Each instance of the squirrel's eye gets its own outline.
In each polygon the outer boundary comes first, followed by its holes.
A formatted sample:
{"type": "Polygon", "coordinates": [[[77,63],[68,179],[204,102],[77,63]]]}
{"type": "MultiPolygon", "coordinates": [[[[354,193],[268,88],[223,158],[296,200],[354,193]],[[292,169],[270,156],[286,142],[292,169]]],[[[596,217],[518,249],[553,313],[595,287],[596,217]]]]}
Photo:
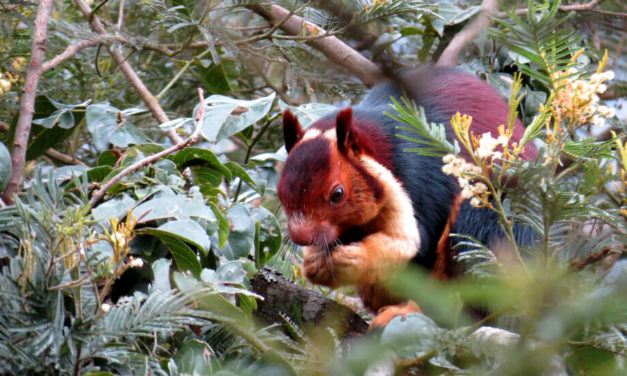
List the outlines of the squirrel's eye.
{"type": "Polygon", "coordinates": [[[340,201],[343,197],[344,195],[344,190],[342,186],[338,186],[333,192],[330,198],[330,202],[332,203],[336,203],[340,201]]]}

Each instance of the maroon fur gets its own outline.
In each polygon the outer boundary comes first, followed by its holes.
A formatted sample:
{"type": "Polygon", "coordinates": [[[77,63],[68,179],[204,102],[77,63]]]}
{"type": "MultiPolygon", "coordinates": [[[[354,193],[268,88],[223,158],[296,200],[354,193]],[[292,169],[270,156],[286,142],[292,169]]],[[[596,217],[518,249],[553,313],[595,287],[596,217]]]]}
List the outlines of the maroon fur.
{"type": "Polygon", "coordinates": [[[296,116],[288,110],[286,110],[283,115],[283,131],[285,143],[286,150],[289,152],[292,148],[302,137],[304,133],[296,116]]]}
{"type": "MultiPolygon", "coordinates": [[[[497,127],[504,124],[509,115],[509,107],[503,104],[503,99],[497,91],[484,81],[478,79],[474,76],[469,74],[450,74],[450,72],[434,70],[429,69],[414,71],[404,75],[403,82],[420,82],[420,85],[404,87],[417,102],[429,105],[433,109],[441,115],[443,119],[448,119],[445,124],[458,112],[465,115],[469,115],[473,118],[470,130],[477,136],[489,131],[494,137],[498,136],[497,127]]],[[[528,143],[520,156],[527,160],[534,160],[537,155],[537,151],[533,143],[528,143]]],[[[518,141],[523,137],[525,129],[520,121],[516,119],[512,140],[518,141]]],[[[462,150],[463,157],[469,157],[468,151],[462,150]]]]}

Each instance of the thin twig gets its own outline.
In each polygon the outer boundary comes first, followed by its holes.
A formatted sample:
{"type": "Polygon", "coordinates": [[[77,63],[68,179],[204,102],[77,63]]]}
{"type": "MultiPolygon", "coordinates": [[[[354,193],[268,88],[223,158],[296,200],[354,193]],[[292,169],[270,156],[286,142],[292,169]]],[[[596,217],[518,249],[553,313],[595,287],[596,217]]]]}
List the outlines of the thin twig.
{"type": "Polygon", "coordinates": [[[22,180],[22,175],[26,157],[26,153],[34,111],[35,99],[40,78],[42,74],[43,62],[45,55],[45,44],[47,36],[47,27],[49,16],[51,12],[52,0],[41,0],[39,4],[33,30],[33,36],[31,58],[26,74],[24,89],[21,99],[20,108],[20,112],[15,132],[12,155],[12,169],[10,178],[2,196],[5,202],[11,204],[13,199],[13,195],[17,193],[22,180]]]}
{"type": "MultiPolygon", "coordinates": [[[[589,3],[580,4],[560,5],[558,9],[562,11],[590,11],[596,6],[603,0],[591,0],[589,3]]],[[[514,11],[516,15],[522,15],[528,13],[528,8],[520,8],[514,11]]],[[[500,12],[495,16],[500,18],[508,16],[506,12],[500,12]]]]}
{"type": "MultiPolygon", "coordinates": [[[[160,105],[158,101],[145,85],[120,51],[109,47],[109,52],[116,62],[120,70],[125,76],[131,85],[150,110],[159,123],[165,123],[169,120],[165,112],[160,105]]],[[[74,0],[76,4],[84,15],[89,21],[95,32],[101,35],[106,35],[108,34],[104,26],[98,17],[92,13],[91,7],[83,0],[74,0]]],[[[168,129],[167,134],[170,139],[175,145],[182,142],[181,138],[174,129],[168,129]]]]}
{"type": "Polygon", "coordinates": [[[60,54],[43,64],[43,72],[48,72],[64,62],[82,50],[86,48],[114,42],[121,42],[126,43],[127,41],[122,37],[110,35],[102,35],[93,39],[80,41],[70,45],[60,54]]]}
{"type": "Polygon", "coordinates": [[[165,156],[166,156],[184,148],[196,142],[201,131],[202,127],[202,120],[204,117],[205,106],[202,89],[198,88],[199,97],[201,101],[200,108],[195,116],[196,128],[192,135],[186,140],[184,140],[162,151],[147,157],[130,165],[121,171],[94,193],[90,201],[91,208],[93,208],[113,185],[120,181],[124,177],[129,174],[153,163],[165,156]]]}
{"type": "Polygon", "coordinates": [[[184,65],[177,73],[156,96],[159,101],[175,83],[181,78],[184,73],[191,65],[194,61],[202,58],[211,51],[207,49],[200,54],[192,59],[187,61],[184,65]]]}
{"type": "Polygon", "coordinates": [[[66,164],[70,165],[87,166],[86,164],[79,160],[71,156],[58,151],[52,148],[50,148],[45,151],[45,154],[49,157],[66,164]]]}
{"type": "Polygon", "coordinates": [[[123,23],[124,15],[124,10],[125,0],[120,0],[119,9],[118,20],[116,26],[117,30],[120,31],[121,31],[123,23]]]}

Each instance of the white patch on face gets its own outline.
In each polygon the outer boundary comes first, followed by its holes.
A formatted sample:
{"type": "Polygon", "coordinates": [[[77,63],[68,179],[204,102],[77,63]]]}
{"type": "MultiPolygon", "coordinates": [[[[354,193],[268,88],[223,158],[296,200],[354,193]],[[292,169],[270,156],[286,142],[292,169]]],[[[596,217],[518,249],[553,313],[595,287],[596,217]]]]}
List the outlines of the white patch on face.
{"type": "Polygon", "coordinates": [[[322,133],[319,129],[315,128],[311,128],[307,129],[301,140],[303,141],[312,139],[316,138],[322,134],[322,133]]]}
{"type": "Polygon", "coordinates": [[[301,141],[310,140],[321,136],[332,142],[336,142],[336,132],[335,128],[332,128],[327,130],[323,132],[320,129],[316,128],[310,128],[308,129],[307,129],[301,140],[301,141]]]}

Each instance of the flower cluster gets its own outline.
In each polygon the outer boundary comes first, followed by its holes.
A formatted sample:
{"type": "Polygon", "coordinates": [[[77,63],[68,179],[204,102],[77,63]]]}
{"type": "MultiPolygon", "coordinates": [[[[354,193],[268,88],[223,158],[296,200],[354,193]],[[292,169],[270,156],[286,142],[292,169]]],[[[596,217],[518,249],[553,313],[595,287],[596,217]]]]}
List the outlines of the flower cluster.
{"type": "Polygon", "coordinates": [[[475,165],[467,162],[463,159],[452,154],[449,154],[443,157],[444,164],[442,170],[445,174],[455,176],[462,190],[461,193],[462,198],[466,199],[470,199],[470,204],[476,207],[480,207],[483,202],[487,202],[489,194],[488,187],[483,182],[473,182],[474,178],[482,174],[482,169],[475,165]]]}
{"type": "Polygon", "coordinates": [[[475,149],[475,155],[480,159],[485,159],[490,158],[495,159],[499,159],[504,155],[499,151],[495,151],[496,147],[500,145],[504,149],[507,147],[509,140],[505,135],[500,135],[497,139],[493,138],[489,132],[487,132],[482,134],[479,140],[479,147],[475,149]]]}
{"type": "Polygon", "coordinates": [[[572,68],[556,73],[556,79],[559,80],[561,87],[556,93],[552,103],[554,116],[560,122],[564,120],[569,122],[569,125],[591,123],[597,126],[605,125],[605,118],[615,116],[615,109],[606,106],[599,105],[599,98],[598,94],[605,92],[607,86],[603,83],[611,80],[615,77],[613,71],[602,72],[593,74],[587,79],[559,78],[575,75],[578,71],[572,68]]]}

